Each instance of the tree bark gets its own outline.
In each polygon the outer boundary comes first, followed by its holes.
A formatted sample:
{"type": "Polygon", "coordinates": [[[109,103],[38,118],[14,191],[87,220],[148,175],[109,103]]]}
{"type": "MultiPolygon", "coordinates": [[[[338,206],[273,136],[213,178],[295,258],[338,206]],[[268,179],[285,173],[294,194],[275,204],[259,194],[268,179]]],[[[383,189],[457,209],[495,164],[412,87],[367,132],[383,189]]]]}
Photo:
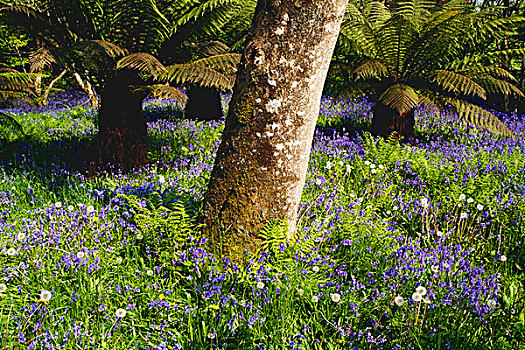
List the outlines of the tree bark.
{"type": "Polygon", "coordinates": [[[95,141],[94,160],[92,171],[99,167],[106,168],[108,164],[116,166],[123,170],[127,170],[138,167],[147,163],[147,127],[142,111],[142,104],[145,94],[141,92],[134,92],[131,86],[138,83],[135,73],[123,71],[107,78],[101,96],[101,104],[98,116],[99,131],[95,141]]]}
{"type": "Polygon", "coordinates": [[[391,136],[394,132],[398,135],[406,138],[414,136],[414,127],[415,125],[414,110],[408,111],[401,115],[389,107],[377,102],[373,108],[373,115],[371,131],[373,135],[378,135],[386,137],[391,136]]]}
{"type": "Polygon", "coordinates": [[[99,102],[95,92],[88,80],[84,81],[80,75],[79,73],[72,71],[72,74],[82,90],[87,94],[90,101],[92,107],[96,109],[99,107],[99,102]]]}
{"type": "Polygon", "coordinates": [[[346,5],[348,0],[259,0],[257,6],[251,30],[239,68],[226,122],[203,206],[202,218],[205,224],[205,230],[215,251],[231,258],[238,257],[245,249],[254,250],[259,242],[257,234],[263,226],[273,220],[282,219],[288,223],[288,238],[292,237],[296,229],[297,211],[305,181],[312,140],[318,115],[322,90],[346,5]]]}
{"type": "Polygon", "coordinates": [[[203,87],[196,85],[191,85],[188,87],[187,94],[188,98],[185,109],[186,117],[188,118],[200,120],[218,120],[223,116],[222,109],[220,92],[216,88],[208,87],[203,87]]]}

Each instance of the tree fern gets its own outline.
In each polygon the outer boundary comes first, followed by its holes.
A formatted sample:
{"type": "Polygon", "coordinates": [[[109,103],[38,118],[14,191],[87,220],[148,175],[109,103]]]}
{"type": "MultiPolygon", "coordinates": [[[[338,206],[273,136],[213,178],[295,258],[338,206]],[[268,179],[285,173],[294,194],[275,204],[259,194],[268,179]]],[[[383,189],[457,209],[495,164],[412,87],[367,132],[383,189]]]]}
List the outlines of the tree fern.
{"type": "Polygon", "coordinates": [[[512,30],[524,22],[525,18],[516,16],[500,19],[495,10],[476,10],[474,6],[463,1],[451,1],[433,13],[435,3],[422,0],[403,0],[390,10],[381,3],[373,0],[360,9],[349,3],[342,27],[338,46],[332,63],[342,74],[348,90],[353,92],[370,90],[374,91],[372,100],[389,108],[375,108],[372,129],[380,133],[405,125],[407,129],[402,134],[413,134],[412,123],[400,123],[384,128],[379,123],[394,123],[395,118],[384,116],[392,110],[397,114],[413,118],[413,113],[407,113],[422,105],[434,109],[452,107],[459,112],[460,117],[475,125],[485,127],[502,135],[510,135],[509,130],[488,111],[464,101],[472,97],[483,99],[490,95],[502,95],[523,96],[522,92],[514,85],[515,80],[508,71],[493,64],[497,58],[509,58],[515,55],[524,55],[523,48],[511,48],[504,50],[490,50],[494,42],[512,34],[512,30]],[[350,84],[344,75],[351,72],[356,80],[350,84]]]}

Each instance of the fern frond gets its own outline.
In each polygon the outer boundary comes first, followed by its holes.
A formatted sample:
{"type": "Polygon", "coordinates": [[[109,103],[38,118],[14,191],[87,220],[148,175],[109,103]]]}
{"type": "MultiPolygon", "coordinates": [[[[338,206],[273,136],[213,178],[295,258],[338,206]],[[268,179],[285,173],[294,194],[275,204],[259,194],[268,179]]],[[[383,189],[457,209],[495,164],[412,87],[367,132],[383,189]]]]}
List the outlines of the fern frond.
{"type": "Polygon", "coordinates": [[[113,43],[103,40],[90,40],[83,42],[86,49],[92,49],[96,50],[101,51],[110,57],[115,58],[129,54],[127,50],[113,43]]]}
{"type": "Polygon", "coordinates": [[[25,91],[33,87],[36,79],[40,77],[44,77],[48,75],[37,73],[27,73],[19,72],[15,70],[11,69],[5,69],[0,72],[0,89],[5,90],[3,91],[20,92],[25,91]]]}
{"type": "Polygon", "coordinates": [[[235,77],[233,76],[223,74],[211,68],[199,64],[191,63],[185,64],[177,64],[166,67],[168,71],[167,80],[181,85],[189,83],[192,84],[198,84],[204,87],[215,87],[222,90],[231,90],[235,81],[235,77]]]}
{"type": "Polygon", "coordinates": [[[225,74],[235,74],[237,70],[237,66],[239,63],[242,55],[234,53],[228,53],[226,54],[222,54],[211,56],[194,61],[193,63],[206,66],[207,67],[221,72],[225,74]]]}
{"type": "Polygon", "coordinates": [[[476,96],[486,100],[486,93],[485,89],[469,77],[456,72],[445,70],[435,70],[427,74],[428,80],[433,83],[437,84],[438,86],[446,91],[453,92],[453,93],[473,96],[476,96]]]}
{"type": "Polygon", "coordinates": [[[140,72],[151,76],[156,79],[160,76],[164,76],[169,72],[166,68],[158,59],[151,55],[146,53],[134,53],[124,57],[117,62],[117,69],[129,69],[136,70],[140,72]]]}
{"type": "Polygon", "coordinates": [[[370,59],[365,62],[357,67],[353,72],[356,76],[356,80],[360,79],[375,78],[380,78],[388,75],[388,67],[384,63],[384,62],[379,59],[370,59]]]}
{"type": "Polygon", "coordinates": [[[154,85],[149,85],[137,87],[134,91],[146,91],[149,95],[160,98],[165,99],[171,99],[176,101],[176,103],[182,106],[186,103],[187,99],[186,95],[178,89],[169,85],[163,84],[152,84],[154,85]]]}
{"type": "Polygon", "coordinates": [[[13,127],[19,132],[23,134],[26,134],[24,133],[24,129],[23,127],[17,119],[10,115],[6,113],[0,112],[0,125],[5,126],[9,126],[13,127]]]}
{"type": "Polygon", "coordinates": [[[513,137],[513,135],[509,128],[494,115],[490,112],[478,106],[465,101],[451,98],[445,98],[444,101],[454,108],[460,118],[466,121],[472,125],[484,128],[494,133],[509,137],[513,137]]]}
{"type": "Polygon", "coordinates": [[[401,115],[415,108],[419,105],[419,97],[417,92],[411,87],[405,84],[397,83],[387,88],[385,92],[380,96],[378,100],[383,104],[391,108],[401,115]]]}
{"type": "Polygon", "coordinates": [[[29,54],[30,70],[32,72],[41,72],[46,69],[50,68],[53,64],[57,63],[57,59],[49,49],[45,48],[41,48],[37,50],[32,52],[29,54]]]}

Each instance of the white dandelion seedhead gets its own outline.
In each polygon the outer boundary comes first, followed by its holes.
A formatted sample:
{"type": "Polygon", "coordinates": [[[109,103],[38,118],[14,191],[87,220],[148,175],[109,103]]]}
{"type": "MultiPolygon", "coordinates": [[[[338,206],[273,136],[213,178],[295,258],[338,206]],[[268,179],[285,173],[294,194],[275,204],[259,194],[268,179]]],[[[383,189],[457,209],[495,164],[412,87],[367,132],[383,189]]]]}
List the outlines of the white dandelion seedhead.
{"type": "Polygon", "coordinates": [[[503,262],[507,261],[507,257],[505,255],[501,255],[499,259],[502,263],[503,262]]]}
{"type": "Polygon", "coordinates": [[[8,256],[12,256],[16,255],[16,249],[14,248],[9,248],[6,252],[6,253],[8,256]]]}
{"type": "Polygon", "coordinates": [[[126,311],[125,309],[121,308],[120,308],[116,310],[116,317],[119,318],[123,318],[125,317],[127,312],[126,311]]]}
{"type": "Polygon", "coordinates": [[[483,205],[481,204],[477,204],[476,208],[480,211],[484,209],[483,205]]]}
{"type": "Polygon", "coordinates": [[[313,272],[319,272],[320,268],[317,266],[313,266],[312,268],[313,272]]]}
{"type": "Polygon", "coordinates": [[[469,204],[474,202],[474,199],[472,198],[468,198],[467,200],[467,204],[468,202],[469,204]]]}
{"type": "Polygon", "coordinates": [[[151,270],[147,270],[146,274],[149,276],[153,276],[153,271],[151,270]]]}
{"type": "Polygon", "coordinates": [[[259,289],[263,289],[265,285],[264,282],[260,281],[257,283],[257,288],[259,289]]]}
{"type": "Polygon", "coordinates": [[[437,265],[433,265],[431,268],[431,269],[434,273],[438,273],[439,271],[439,266],[437,265]]]}
{"type": "Polygon", "coordinates": [[[396,296],[394,299],[394,303],[398,306],[402,306],[404,303],[404,298],[401,296],[396,296]]]}
{"type": "Polygon", "coordinates": [[[319,299],[318,297],[314,295],[313,297],[312,295],[312,302],[316,303],[320,300],[319,299]]]}
{"type": "Polygon", "coordinates": [[[62,207],[62,203],[61,202],[57,202],[54,204],[55,208],[61,208],[62,207]]]}
{"type": "Polygon", "coordinates": [[[43,302],[48,302],[52,297],[52,293],[49,291],[45,290],[41,290],[40,296],[40,300],[45,301],[43,302]]]}
{"type": "Polygon", "coordinates": [[[422,207],[425,209],[427,209],[429,206],[429,202],[427,198],[426,197],[422,197],[420,200],[421,206],[422,207]]]}
{"type": "Polygon", "coordinates": [[[117,264],[121,264],[123,261],[124,260],[120,257],[118,257],[117,256],[116,261],[117,264]]]}
{"type": "Polygon", "coordinates": [[[20,232],[19,234],[18,232],[17,238],[18,240],[22,240],[26,238],[26,233],[22,232],[20,232]]]}
{"type": "Polygon", "coordinates": [[[76,254],[77,258],[81,259],[85,257],[85,253],[82,251],[80,251],[76,254]]]}
{"type": "Polygon", "coordinates": [[[207,337],[210,339],[214,339],[215,337],[215,333],[211,332],[207,334],[207,337]]]}
{"type": "Polygon", "coordinates": [[[341,295],[338,293],[330,293],[331,298],[333,302],[337,302],[336,303],[341,301],[341,295]]]}
{"type": "Polygon", "coordinates": [[[91,205],[87,207],[87,210],[86,208],[87,213],[92,213],[94,211],[94,207],[91,205]]]}
{"type": "Polygon", "coordinates": [[[497,306],[497,301],[493,299],[491,299],[487,301],[487,306],[491,309],[495,309],[497,306]]]}
{"type": "Polygon", "coordinates": [[[465,200],[466,197],[465,194],[460,194],[459,198],[458,196],[458,201],[462,201],[465,200]]]}
{"type": "Polygon", "coordinates": [[[164,184],[165,182],[166,181],[164,176],[160,175],[158,181],[159,179],[159,183],[161,184],[164,184]]]}
{"type": "Polygon", "coordinates": [[[416,302],[420,302],[422,299],[422,295],[420,293],[416,292],[412,294],[412,299],[416,302]]]}
{"type": "Polygon", "coordinates": [[[469,215],[465,212],[461,212],[460,217],[460,219],[466,219],[468,216],[469,215]]]}
{"type": "Polygon", "coordinates": [[[298,289],[297,291],[299,295],[299,296],[303,296],[304,294],[304,290],[302,289],[298,289]]]}
{"type": "Polygon", "coordinates": [[[425,287],[421,286],[420,286],[416,288],[416,292],[422,295],[422,296],[426,295],[427,291],[425,287]]]}
{"type": "Polygon", "coordinates": [[[7,289],[7,286],[6,285],[2,283],[1,285],[0,283],[0,293],[4,293],[7,289]]]}

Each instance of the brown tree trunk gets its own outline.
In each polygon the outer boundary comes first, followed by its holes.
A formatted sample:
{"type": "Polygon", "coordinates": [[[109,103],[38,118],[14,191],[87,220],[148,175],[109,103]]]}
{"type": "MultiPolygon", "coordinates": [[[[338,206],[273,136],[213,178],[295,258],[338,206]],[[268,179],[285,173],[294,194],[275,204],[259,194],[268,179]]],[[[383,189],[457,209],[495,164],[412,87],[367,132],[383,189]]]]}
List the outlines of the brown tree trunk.
{"type": "Polygon", "coordinates": [[[371,131],[373,135],[378,135],[387,137],[395,133],[399,136],[406,138],[414,136],[414,127],[415,123],[414,114],[414,110],[412,110],[400,115],[395,111],[387,106],[386,106],[378,102],[373,106],[373,115],[371,131]]]}
{"type": "Polygon", "coordinates": [[[318,115],[322,90],[346,5],[348,0],[259,0],[252,25],[238,73],[222,139],[217,155],[203,206],[204,229],[214,250],[232,258],[238,257],[245,248],[253,251],[257,247],[259,230],[272,220],[281,219],[288,223],[288,238],[295,234],[298,206],[304,185],[313,135],[318,115]]]}
{"type": "Polygon", "coordinates": [[[218,120],[223,116],[222,109],[220,92],[216,89],[211,87],[203,87],[196,85],[189,85],[187,92],[188,99],[185,108],[186,117],[188,118],[200,120],[218,120]]]}
{"type": "Polygon", "coordinates": [[[107,77],[101,96],[101,105],[98,116],[99,131],[95,142],[94,161],[93,168],[105,167],[109,164],[120,167],[125,170],[141,166],[147,163],[147,127],[142,111],[142,102],[145,97],[143,92],[133,92],[131,85],[137,84],[137,79],[133,72],[118,72],[116,76],[107,77]]]}

